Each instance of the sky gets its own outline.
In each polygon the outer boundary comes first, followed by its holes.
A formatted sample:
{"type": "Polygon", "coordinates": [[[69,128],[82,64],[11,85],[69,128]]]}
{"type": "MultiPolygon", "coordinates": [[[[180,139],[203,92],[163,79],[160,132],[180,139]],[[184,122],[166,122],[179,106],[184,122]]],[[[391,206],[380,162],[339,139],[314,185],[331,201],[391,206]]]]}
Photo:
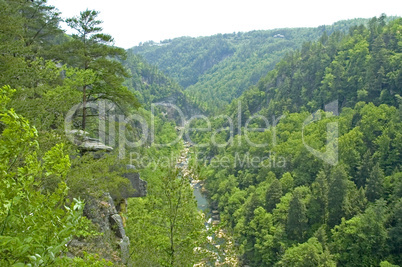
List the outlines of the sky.
{"type": "MultiPolygon", "coordinates": [[[[59,9],[63,18],[78,16],[80,12],[89,9],[100,11],[99,19],[103,21],[103,32],[111,35],[115,40],[115,45],[126,49],[137,45],[141,42],[152,41],[158,42],[167,39],[184,36],[198,37],[223,33],[244,32],[254,30],[265,30],[278,28],[299,27],[317,27],[321,25],[329,25],[337,21],[346,19],[379,17],[383,12],[388,16],[396,15],[402,17],[402,0],[339,0],[335,1],[311,0],[249,0],[245,1],[229,0],[124,0],[107,1],[103,0],[48,0],[48,4],[52,5],[59,9]]],[[[62,28],[68,28],[64,24],[62,28]]]]}

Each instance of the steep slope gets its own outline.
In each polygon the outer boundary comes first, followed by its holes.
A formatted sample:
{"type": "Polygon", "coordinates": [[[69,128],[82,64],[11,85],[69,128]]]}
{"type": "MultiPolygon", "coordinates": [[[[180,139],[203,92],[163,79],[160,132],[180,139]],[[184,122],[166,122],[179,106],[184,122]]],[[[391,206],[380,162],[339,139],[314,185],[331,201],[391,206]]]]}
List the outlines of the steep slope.
{"type": "MultiPolygon", "coordinates": [[[[226,229],[239,245],[239,257],[242,265],[259,266],[401,266],[402,193],[402,161],[400,156],[402,152],[402,62],[402,18],[386,24],[385,17],[371,19],[367,26],[354,26],[347,35],[335,33],[330,36],[323,35],[319,41],[305,44],[302,48],[288,55],[263,79],[231,104],[229,110],[232,120],[220,116],[212,119],[212,131],[194,131],[191,137],[200,167],[211,202],[215,203],[226,229]],[[326,113],[311,114],[332,101],[338,101],[338,110],[335,105],[326,113]],[[278,121],[279,115],[285,115],[278,121]]],[[[205,120],[193,121],[192,129],[206,129],[205,120]]]]}
{"type": "Polygon", "coordinates": [[[315,28],[280,29],[264,31],[254,31],[245,33],[221,34],[208,37],[191,38],[185,37],[162,41],[161,43],[148,42],[131,49],[133,53],[142,55],[147,61],[158,66],[161,70],[174,79],[185,88],[186,95],[203,110],[207,112],[216,112],[242,93],[245,89],[254,84],[269,71],[273,69],[277,62],[287,53],[300,47],[304,42],[317,39],[325,32],[329,34],[338,30],[346,33],[351,26],[369,22],[365,19],[355,19],[346,21],[340,21],[331,26],[322,26],[315,28]]]}
{"type": "MultiPolygon", "coordinates": [[[[239,99],[242,103],[243,113],[251,115],[257,112],[265,116],[280,115],[286,112],[298,112],[302,110],[313,112],[318,109],[333,101],[338,101],[339,108],[352,107],[359,101],[370,101],[377,105],[382,104],[397,106],[397,94],[402,95],[401,35],[402,19],[395,20],[386,25],[384,19],[373,18],[366,29],[363,25],[352,27],[348,36],[340,33],[335,33],[328,37],[324,34],[319,41],[305,44],[301,49],[289,54],[277,64],[274,70],[270,72],[254,86],[245,91],[239,99]]],[[[235,116],[238,101],[234,101],[229,108],[229,113],[235,116]]]]}
{"type": "Polygon", "coordinates": [[[152,103],[160,100],[174,94],[180,93],[181,89],[179,85],[160,71],[158,69],[156,66],[153,66],[148,63],[140,56],[129,52],[127,58],[124,62],[125,67],[129,69],[131,73],[131,77],[125,81],[125,85],[132,91],[136,93],[142,105],[148,106],[152,103]]]}
{"type": "Polygon", "coordinates": [[[199,114],[200,112],[196,106],[188,101],[186,96],[184,94],[181,86],[171,78],[162,72],[155,66],[148,63],[139,55],[134,54],[129,51],[127,58],[123,63],[127,69],[129,69],[131,76],[125,81],[124,85],[127,86],[130,91],[135,93],[141,104],[144,108],[149,109],[152,103],[165,103],[174,104],[182,110],[185,116],[190,117],[195,114],[199,114]]]}

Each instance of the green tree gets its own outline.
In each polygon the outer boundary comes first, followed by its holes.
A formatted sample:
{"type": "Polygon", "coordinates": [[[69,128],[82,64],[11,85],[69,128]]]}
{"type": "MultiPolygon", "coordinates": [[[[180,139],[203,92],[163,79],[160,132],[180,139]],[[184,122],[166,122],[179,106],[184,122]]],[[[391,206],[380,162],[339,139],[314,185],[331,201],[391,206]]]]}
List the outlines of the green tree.
{"type": "Polygon", "coordinates": [[[265,207],[267,211],[268,212],[272,212],[272,211],[276,206],[276,204],[280,202],[280,198],[282,197],[282,187],[280,181],[277,179],[275,179],[270,185],[266,191],[265,196],[265,207]]]}
{"type": "Polygon", "coordinates": [[[48,5],[46,0],[34,0],[30,1],[9,1],[11,2],[18,3],[18,9],[23,19],[23,40],[26,47],[29,47],[33,54],[27,54],[27,59],[35,55],[49,59],[57,50],[57,42],[64,39],[64,33],[59,27],[59,23],[61,20],[59,11],[53,6],[48,5]]]}
{"type": "Polygon", "coordinates": [[[299,190],[295,190],[292,198],[289,204],[289,207],[286,228],[286,232],[289,239],[294,240],[298,242],[302,242],[304,238],[305,232],[307,228],[307,224],[306,207],[303,201],[302,195],[299,190]]]}
{"type": "Polygon", "coordinates": [[[0,86],[7,84],[15,87],[18,83],[18,77],[21,73],[22,69],[25,65],[23,56],[26,50],[23,40],[19,37],[23,35],[23,20],[16,7],[15,7],[11,1],[0,1],[0,54],[2,55],[0,58],[0,86]]]}
{"type": "Polygon", "coordinates": [[[340,223],[342,216],[343,218],[345,213],[344,210],[344,203],[346,198],[347,192],[347,174],[343,165],[338,165],[332,169],[329,179],[328,205],[328,213],[329,211],[328,220],[328,226],[332,227],[340,223]]]}
{"type": "Polygon", "coordinates": [[[6,86],[0,89],[0,123],[1,127],[0,144],[0,204],[3,208],[0,212],[0,266],[22,266],[29,265],[34,266],[47,265],[70,266],[72,262],[71,258],[66,257],[67,245],[74,237],[81,237],[89,234],[86,230],[90,226],[90,222],[82,217],[83,202],[76,199],[72,202],[67,200],[68,189],[65,180],[70,164],[69,156],[65,152],[63,144],[58,144],[46,153],[42,159],[38,158],[39,147],[37,141],[37,130],[31,126],[27,120],[6,107],[13,90],[6,86]],[[50,176],[58,176],[61,181],[55,187],[53,191],[43,190],[42,180],[50,176]]]}
{"type": "Polygon", "coordinates": [[[312,195],[308,207],[308,211],[309,223],[311,226],[316,225],[317,227],[323,224],[326,224],[328,219],[328,181],[325,172],[321,170],[318,174],[315,180],[311,185],[312,191],[312,195]]]}
{"type": "Polygon", "coordinates": [[[352,181],[348,181],[347,185],[348,189],[348,191],[346,199],[344,203],[345,217],[346,219],[350,219],[354,216],[364,213],[365,210],[367,206],[368,200],[367,200],[364,188],[360,187],[358,190],[356,186],[352,181]]]}
{"type": "Polygon", "coordinates": [[[227,204],[224,208],[225,213],[220,215],[223,217],[224,215],[225,219],[232,228],[235,227],[237,218],[238,217],[234,216],[236,211],[244,204],[246,195],[246,192],[241,190],[237,188],[235,188],[232,193],[228,200],[227,204]]]}
{"type": "Polygon", "coordinates": [[[261,200],[256,192],[252,192],[248,197],[244,204],[243,208],[244,216],[246,220],[247,224],[248,223],[252,220],[254,216],[254,212],[258,207],[263,206],[261,200]]]}
{"type": "Polygon", "coordinates": [[[356,216],[349,220],[342,219],[342,223],[331,230],[332,234],[332,242],[330,246],[332,253],[337,255],[338,263],[341,266],[378,266],[381,260],[384,256],[388,247],[386,242],[387,238],[387,229],[385,228],[385,224],[388,218],[386,204],[384,200],[378,200],[374,205],[369,207],[362,215],[356,216]]]}
{"type": "Polygon", "coordinates": [[[364,188],[367,180],[370,175],[370,172],[373,166],[373,161],[372,159],[370,150],[367,150],[363,155],[358,167],[357,178],[354,179],[356,184],[358,188],[362,187],[364,188]]]}
{"type": "Polygon", "coordinates": [[[399,267],[399,265],[395,265],[390,263],[387,261],[383,261],[380,263],[380,267],[399,267]]]}
{"type": "Polygon", "coordinates": [[[200,261],[203,256],[202,251],[206,241],[206,233],[201,214],[197,211],[197,207],[192,190],[187,179],[182,176],[178,169],[172,169],[161,171],[159,168],[156,172],[158,181],[155,181],[149,194],[146,199],[130,199],[128,214],[127,233],[131,241],[131,256],[134,265],[147,266],[181,266],[192,265],[200,261]]]}
{"type": "Polygon", "coordinates": [[[367,179],[366,191],[366,195],[368,200],[372,202],[373,202],[381,197],[383,193],[383,186],[384,174],[378,163],[372,168],[368,181],[367,179]]]}
{"type": "Polygon", "coordinates": [[[391,252],[394,258],[394,262],[399,265],[402,265],[402,199],[399,199],[396,203],[394,208],[393,209],[393,213],[391,219],[391,226],[389,232],[390,244],[391,252]]]}
{"type": "Polygon", "coordinates": [[[335,267],[337,263],[333,260],[333,256],[328,252],[330,251],[325,250],[316,237],[311,237],[307,242],[287,249],[279,262],[274,266],[281,266],[286,267],[290,266],[295,267],[308,267],[312,266],[329,267],[335,267]]]}
{"type": "Polygon", "coordinates": [[[17,88],[20,86],[31,86],[26,79],[23,78],[30,66],[30,62],[36,60],[40,57],[47,59],[52,59],[57,52],[58,43],[62,41],[64,37],[64,33],[58,26],[61,19],[57,10],[52,6],[47,5],[47,0],[34,0],[30,1],[0,1],[0,55],[0,84],[7,84],[17,88]]]}
{"type": "Polygon", "coordinates": [[[274,229],[272,219],[272,215],[266,212],[263,207],[258,207],[254,212],[255,214],[253,219],[250,223],[249,228],[250,237],[249,238],[251,244],[255,243],[254,244],[254,248],[249,252],[248,259],[256,266],[272,266],[276,260],[278,251],[278,246],[277,241],[275,237],[274,229]]]}
{"type": "Polygon", "coordinates": [[[294,181],[292,175],[288,172],[287,172],[283,174],[283,175],[279,181],[280,181],[283,193],[285,194],[293,189],[294,183],[294,181]]]}
{"type": "Polygon", "coordinates": [[[129,104],[132,108],[138,106],[136,98],[127,88],[122,85],[124,79],[129,76],[127,72],[119,60],[125,58],[126,54],[124,49],[112,46],[113,42],[113,38],[109,35],[101,33],[103,29],[99,26],[102,22],[96,18],[100,12],[87,10],[80,13],[80,16],[65,20],[69,26],[78,33],[73,35],[71,41],[65,44],[66,56],[65,60],[73,66],[86,70],[92,70],[95,74],[95,79],[86,81],[80,90],[82,90],[82,127],[85,131],[87,118],[87,102],[102,99],[106,99],[122,106],[129,104]]]}

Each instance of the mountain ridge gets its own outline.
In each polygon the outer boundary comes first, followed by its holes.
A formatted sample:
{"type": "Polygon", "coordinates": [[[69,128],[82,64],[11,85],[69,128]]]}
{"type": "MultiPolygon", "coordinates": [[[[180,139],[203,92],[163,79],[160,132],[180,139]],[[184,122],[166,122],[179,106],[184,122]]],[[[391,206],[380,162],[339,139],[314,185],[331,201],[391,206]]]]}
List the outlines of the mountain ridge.
{"type": "MultiPolygon", "coordinates": [[[[368,23],[370,19],[353,19],[339,21],[331,25],[324,25],[314,28],[287,28],[268,30],[259,30],[226,34],[219,34],[203,37],[181,37],[164,40],[159,43],[151,41],[129,49],[133,53],[141,55],[150,64],[155,65],[163,72],[172,78],[184,88],[184,92],[189,99],[205,113],[213,114],[223,110],[226,105],[239,96],[249,87],[254,85],[272,69],[288,53],[301,47],[304,42],[318,40],[325,31],[328,36],[335,31],[347,33],[350,27],[368,23]]],[[[395,17],[390,17],[386,20],[391,20],[395,17]]]]}

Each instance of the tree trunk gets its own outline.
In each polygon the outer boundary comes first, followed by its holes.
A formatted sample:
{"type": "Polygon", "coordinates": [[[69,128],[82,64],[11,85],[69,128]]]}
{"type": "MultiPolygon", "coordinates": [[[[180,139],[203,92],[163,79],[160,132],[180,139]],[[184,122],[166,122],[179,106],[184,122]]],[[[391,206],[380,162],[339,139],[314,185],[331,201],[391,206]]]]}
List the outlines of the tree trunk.
{"type": "Polygon", "coordinates": [[[86,87],[88,86],[84,85],[83,88],[83,105],[82,122],[82,130],[85,131],[86,125],[86,115],[87,117],[86,108],[86,100],[87,102],[86,95],[86,87]]]}

